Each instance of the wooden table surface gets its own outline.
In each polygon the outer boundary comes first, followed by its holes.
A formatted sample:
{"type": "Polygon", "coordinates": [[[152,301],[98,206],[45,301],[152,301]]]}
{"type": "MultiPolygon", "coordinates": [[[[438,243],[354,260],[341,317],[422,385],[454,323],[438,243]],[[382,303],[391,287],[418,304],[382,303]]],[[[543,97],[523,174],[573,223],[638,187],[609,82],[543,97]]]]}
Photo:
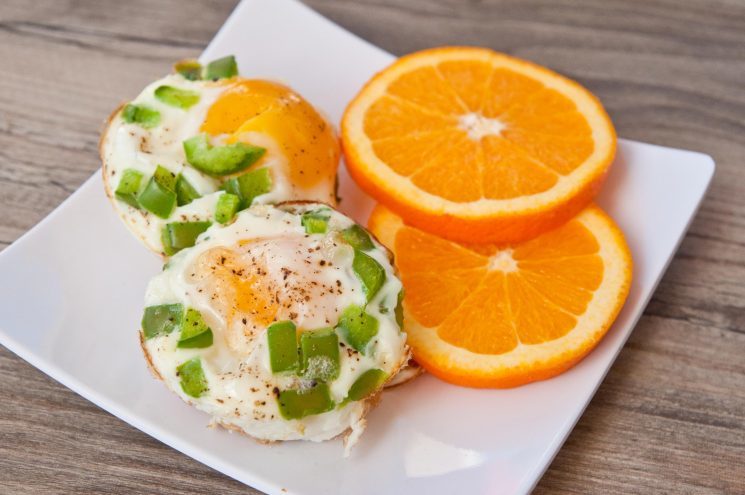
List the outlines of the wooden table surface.
{"type": "MultiPolygon", "coordinates": [[[[396,54],[448,43],[484,45],[544,64],[584,83],[602,99],[622,137],[709,153],[718,164],[713,184],[689,232],[639,324],[581,420],[537,488],[536,493],[745,493],[745,1],[657,0],[599,2],[576,0],[459,1],[455,0],[309,0],[309,4],[347,29],[396,54]]],[[[103,119],[120,101],[135,96],[145,84],[167,72],[175,59],[198,56],[233,8],[236,0],[108,0],[1,0],[0,15],[0,249],[7,246],[56,207],[99,167],[96,146],[103,119]]],[[[0,346],[0,494],[77,493],[258,493],[176,452],[94,406],[0,346]]]]}

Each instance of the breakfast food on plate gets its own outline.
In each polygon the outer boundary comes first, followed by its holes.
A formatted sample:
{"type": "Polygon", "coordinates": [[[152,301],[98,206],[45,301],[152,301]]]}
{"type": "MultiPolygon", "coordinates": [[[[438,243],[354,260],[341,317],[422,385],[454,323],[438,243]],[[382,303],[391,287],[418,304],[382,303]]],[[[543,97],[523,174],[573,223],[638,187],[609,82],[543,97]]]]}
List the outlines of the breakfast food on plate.
{"type": "Polygon", "coordinates": [[[335,179],[339,150],[332,126],[295,92],[275,82],[238,78],[234,58],[226,57],[203,67],[194,61],[177,64],[176,73],[151,84],[133,101],[114,113],[100,143],[106,190],[120,216],[148,247],[171,258],[148,285],[140,335],[143,352],[153,373],[186,402],[211,415],[214,423],[264,441],[303,440],[322,441],[344,434],[347,448],[356,442],[383,387],[401,384],[427,370],[448,382],[475,387],[510,387],[553,376],[576,364],[599,342],[621,309],[629,290],[633,263],[623,235],[610,218],[591,202],[601,185],[615,153],[615,132],[600,103],[579,85],[542,67],[481,48],[441,48],[406,56],[373,78],[348,107],[342,122],[343,147],[352,177],[379,201],[368,223],[376,238],[335,209],[335,179]]]}
{"type": "Polygon", "coordinates": [[[579,84],[537,65],[483,48],[451,47],[426,50],[402,57],[371,79],[349,105],[342,120],[342,145],[349,171],[358,184],[373,197],[404,218],[408,224],[449,239],[466,242],[521,242],[562,224],[588,205],[600,188],[616,151],[615,131],[600,102],[579,84]]]}
{"type": "Polygon", "coordinates": [[[399,371],[390,381],[385,384],[385,388],[390,388],[407,383],[417,377],[424,373],[424,369],[414,360],[410,359],[408,363],[402,367],[399,371]]]}
{"type": "Polygon", "coordinates": [[[418,363],[437,377],[456,384],[477,387],[509,387],[551,377],[571,367],[596,346],[617,316],[628,294],[632,271],[632,259],[622,233],[610,218],[596,206],[591,205],[565,224],[531,240],[510,245],[460,243],[444,239],[404,224],[403,219],[379,204],[370,217],[369,228],[381,242],[393,251],[406,293],[403,312],[409,344],[418,363]]]}
{"type": "Polygon", "coordinates": [[[290,200],[309,200],[334,204],[336,171],[339,157],[339,145],[332,126],[302,97],[284,85],[269,81],[239,77],[234,57],[225,57],[202,67],[194,60],[176,64],[176,72],[150,84],[136,98],[113,113],[101,138],[100,149],[105,187],[115,209],[132,232],[151,250],[169,256],[193,243],[196,236],[211,223],[225,223],[236,212],[256,203],[274,203],[290,200]]]}
{"type": "Polygon", "coordinates": [[[347,432],[350,446],[364,429],[366,412],[375,404],[381,386],[393,379],[410,358],[401,319],[402,286],[389,259],[390,253],[354,221],[322,203],[296,202],[277,205],[256,205],[239,213],[225,226],[214,225],[198,236],[195,245],[176,253],[148,285],[141,334],[142,347],[153,372],[177,395],[213,417],[215,423],[265,441],[302,440],[322,441],[347,432]]]}

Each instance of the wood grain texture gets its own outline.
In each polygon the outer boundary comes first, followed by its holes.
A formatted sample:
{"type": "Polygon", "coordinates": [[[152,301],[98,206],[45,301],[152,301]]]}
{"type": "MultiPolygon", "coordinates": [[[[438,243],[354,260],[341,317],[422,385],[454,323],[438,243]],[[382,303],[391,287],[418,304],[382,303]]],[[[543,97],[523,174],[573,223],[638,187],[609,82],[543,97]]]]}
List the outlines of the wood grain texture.
{"type": "MultiPolygon", "coordinates": [[[[649,0],[645,1],[521,0],[487,1],[426,0],[309,0],[309,5],[362,37],[396,54],[442,44],[481,44],[544,64],[582,82],[602,98],[622,137],[705,152],[713,156],[718,169],[708,197],[640,323],[578,425],[537,488],[536,493],[745,493],[745,2],[728,0],[649,0]]],[[[0,4],[0,55],[4,68],[0,85],[0,250],[49,213],[99,167],[96,150],[99,128],[110,110],[167,70],[173,60],[198,55],[233,8],[234,0],[93,1],[57,0],[3,0],[0,4]]],[[[170,449],[106,413],[0,347],[0,494],[76,493],[258,493],[170,449]]]]}

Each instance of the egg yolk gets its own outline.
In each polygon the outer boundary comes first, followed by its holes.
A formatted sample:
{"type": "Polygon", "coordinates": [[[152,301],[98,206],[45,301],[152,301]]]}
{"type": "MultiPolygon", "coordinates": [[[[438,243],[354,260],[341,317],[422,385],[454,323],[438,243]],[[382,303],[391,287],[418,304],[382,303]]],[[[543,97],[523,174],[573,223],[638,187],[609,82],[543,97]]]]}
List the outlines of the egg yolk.
{"type": "Polygon", "coordinates": [[[309,188],[335,175],[340,152],[337,138],[331,126],[308,102],[289,88],[280,84],[263,80],[239,79],[226,89],[209,109],[200,131],[214,135],[228,134],[227,142],[246,141],[245,133],[256,132],[270,136],[282,150],[289,163],[289,181],[302,188],[309,188]]]}
{"type": "Polygon", "coordinates": [[[342,268],[334,263],[336,248],[324,246],[307,238],[277,237],[241,241],[231,248],[215,247],[199,255],[189,271],[189,280],[195,287],[206,305],[219,315],[225,324],[225,337],[228,344],[235,352],[247,352],[255,338],[274,321],[292,320],[301,328],[319,328],[331,325],[337,321],[340,312],[338,296],[350,290],[342,268]]]}

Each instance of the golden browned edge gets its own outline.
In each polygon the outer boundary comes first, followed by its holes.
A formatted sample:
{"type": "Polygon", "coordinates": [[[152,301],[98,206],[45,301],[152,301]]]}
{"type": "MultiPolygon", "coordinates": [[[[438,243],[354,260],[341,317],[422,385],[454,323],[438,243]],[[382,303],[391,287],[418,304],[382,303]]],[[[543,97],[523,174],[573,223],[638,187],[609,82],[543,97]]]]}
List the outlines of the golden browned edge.
{"type": "Polygon", "coordinates": [[[398,373],[391,378],[385,385],[385,389],[390,389],[404,385],[416,378],[425,373],[424,368],[419,365],[415,360],[409,359],[407,363],[399,369],[398,373]]]}
{"type": "Polygon", "coordinates": [[[144,236],[136,234],[127,224],[126,220],[117,207],[115,195],[112,186],[109,181],[110,174],[107,173],[108,169],[106,161],[103,154],[103,142],[114,119],[121,111],[127,103],[122,103],[112,112],[105,122],[104,126],[99,138],[98,149],[100,158],[102,165],[101,169],[105,193],[112,205],[115,212],[122,222],[124,222],[127,230],[141,242],[145,248],[157,255],[162,259],[166,259],[165,253],[152,249],[145,241],[144,236]]]}
{"type": "Polygon", "coordinates": [[[147,366],[153,377],[161,381],[163,381],[162,377],[155,367],[153,363],[152,358],[150,354],[145,345],[144,332],[140,329],[139,336],[140,346],[143,352],[144,356],[146,360],[147,366]]]}
{"type": "Polygon", "coordinates": [[[296,199],[298,200],[288,200],[279,202],[268,206],[274,206],[278,208],[285,206],[305,205],[314,204],[319,204],[327,206],[337,211],[338,211],[334,205],[321,201],[296,199]]]}
{"type": "Polygon", "coordinates": [[[100,160],[102,164],[101,169],[105,192],[107,196],[111,201],[115,201],[113,192],[108,180],[107,167],[103,152],[103,144],[105,136],[106,136],[114,118],[121,112],[126,103],[121,103],[109,116],[104,122],[103,128],[100,134],[98,144],[98,151],[100,160]]]}
{"type": "Polygon", "coordinates": [[[334,204],[322,201],[310,200],[297,199],[295,200],[288,200],[268,205],[269,206],[273,206],[277,208],[282,209],[282,207],[288,206],[293,207],[291,206],[311,205],[315,204],[322,205],[326,206],[337,212],[343,214],[341,215],[347,216],[342,212],[338,209],[336,204],[334,204]]]}

